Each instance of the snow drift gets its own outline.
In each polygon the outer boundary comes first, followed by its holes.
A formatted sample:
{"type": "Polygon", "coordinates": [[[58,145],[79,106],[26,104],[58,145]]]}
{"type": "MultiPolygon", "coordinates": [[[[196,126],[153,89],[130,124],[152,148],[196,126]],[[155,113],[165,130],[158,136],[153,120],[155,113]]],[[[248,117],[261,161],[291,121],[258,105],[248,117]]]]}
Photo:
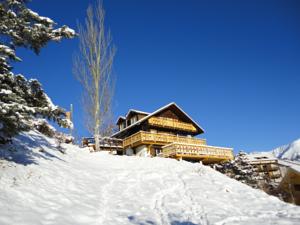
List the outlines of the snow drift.
{"type": "Polygon", "coordinates": [[[271,151],[277,158],[284,160],[299,161],[300,163],[300,139],[298,139],[290,144],[279,147],[271,151]]]}
{"type": "Polygon", "coordinates": [[[101,152],[90,153],[86,150],[70,145],[63,145],[66,151],[66,155],[57,150],[55,141],[35,132],[31,132],[22,135],[14,140],[15,144],[4,147],[16,151],[13,155],[7,153],[3,156],[11,161],[0,160],[0,225],[17,224],[27,225],[42,224],[60,224],[69,225],[83,224],[94,225],[98,224],[113,225],[118,224],[163,225],[228,224],[299,224],[300,218],[300,207],[287,204],[274,197],[269,196],[260,190],[256,190],[229,178],[205,166],[171,159],[116,156],[101,152]]]}

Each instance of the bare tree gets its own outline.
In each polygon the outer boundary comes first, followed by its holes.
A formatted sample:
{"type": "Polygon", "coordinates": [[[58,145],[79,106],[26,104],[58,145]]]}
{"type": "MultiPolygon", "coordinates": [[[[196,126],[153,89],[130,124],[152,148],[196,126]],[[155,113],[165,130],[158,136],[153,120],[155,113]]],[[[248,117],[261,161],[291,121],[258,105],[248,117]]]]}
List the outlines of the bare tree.
{"type": "Polygon", "coordinates": [[[73,72],[75,76],[79,81],[83,88],[83,105],[86,115],[85,123],[88,130],[95,138],[96,150],[99,150],[99,137],[104,134],[108,135],[108,130],[111,126],[112,116],[112,101],[114,90],[114,80],[112,76],[112,67],[116,49],[112,42],[112,38],[109,30],[105,29],[105,13],[102,1],[99,0],[95,6],[89,5],[87,12],[87,16],[84,24],[78,24],[79,42],[79,53],[74,56],[73,64],[73,72]]]}

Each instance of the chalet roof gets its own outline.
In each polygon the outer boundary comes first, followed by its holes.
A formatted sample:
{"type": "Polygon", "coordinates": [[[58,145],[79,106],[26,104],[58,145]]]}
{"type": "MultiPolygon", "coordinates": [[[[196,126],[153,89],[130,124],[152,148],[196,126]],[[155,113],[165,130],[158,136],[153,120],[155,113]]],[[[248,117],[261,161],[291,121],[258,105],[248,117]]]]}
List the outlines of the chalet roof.
{"type": "Polygon", "coordinates": [[[126,115],[126,118],[128,118],[128,116],[132,113],[142,114],[145,115],[149,115],[150,113],[138,110],[132,109],[130,109],[126,115]]]}
{"type": "Polygon", "coordinates": [[[300,163],[295,161],[283,160],[278,160],[278,162],[279,164],[287,167],[293,170],[298,173],[300,173],[300,163]]]}
{"type": "MultiPolygon", "coordinates": [[[[198,124],[185,112],[174,102],[172,102],[158,109],[152,113],[132,124],[124,129],[113,134],[112,137],[113,137],[122,133],[136,126],[141,124],[141,123],[145,121],[149,118],[159,113],[168,108],[173,106],[173,107],[177,108],[180,112],[190,120],[200,133],[204,133],[204,129],[198,124]]],[[[130,109],[129,113],[131,111],[130,109]]],[[[141,112],[140,110],[139,112],[141,112]]]]}
{"type": "Polygon", "coordinates": [[[119,116],[116,122],[117,125],[121,120],[123,121],[127,119],[123,116],[119,116]]]}
{"type": "Polygon", "coordinates": [[[272,153],[268,152],[253,152],[255,153],[251,153],[246,156],[249,161],[251,162],[262,161],[260,162],[267,161],[277,161],[277,159],[272,153]]]}
{"type": "Polygon", "coordinates": [[[300,163],[295,161],[282,160],[278,160],[278,162],[280,166],[284,166],[286,169],[280,172],[283,174],[283,177],[279,185],[279,187],[283,187],[287,185],[291,184],[290,178],[291,174],[297,174],[297,176],[300,176],[300,163]]]}

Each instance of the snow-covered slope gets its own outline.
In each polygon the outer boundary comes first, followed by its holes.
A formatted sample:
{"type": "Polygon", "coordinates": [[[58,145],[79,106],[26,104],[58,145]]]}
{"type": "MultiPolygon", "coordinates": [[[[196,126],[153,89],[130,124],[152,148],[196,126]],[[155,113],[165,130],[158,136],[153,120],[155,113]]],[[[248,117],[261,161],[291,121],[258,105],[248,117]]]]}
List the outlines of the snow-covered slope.
{"type": "Polygon", "coordinates": [[[258,190],[253,189],[243,184],[229,178],[205,166],[171,159],[153,158],[144,158],[110,155],[106,153],[92,153],[74,146],[64,146],[68,154],[63,154],[55,149],[55,142],[37,133],[32,132],[17,138],[17,148],[27,148],[30,144],[32,152],[21,160],[21,156],[12,159],[19,163],[0,160],[0,225],[15,224],[19,225],[52,224],[74,225],[78,224],[97,225],[110,225],[125,224],[154,225],[237,224],[299,224],[300,218],[300,207],[287,204],[258,190]]]}
{"type": "Polygon", "coordinates": [[[290,144],[279,147],[273,150],[272,152],[277,158],[285,160],[298,161],[300,162],[300,139],[298,139],[290,144]]]}

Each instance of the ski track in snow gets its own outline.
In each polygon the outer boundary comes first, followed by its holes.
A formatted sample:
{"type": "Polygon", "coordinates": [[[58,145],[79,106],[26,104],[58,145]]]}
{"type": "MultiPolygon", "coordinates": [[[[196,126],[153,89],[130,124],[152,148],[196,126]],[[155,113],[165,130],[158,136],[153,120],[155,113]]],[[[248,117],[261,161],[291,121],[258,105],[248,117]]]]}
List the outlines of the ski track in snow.
{"type": "MultiPolygon", "coordinates": [[[[36,159],[36,164],[23,165],[0,160],[0,224],[33,225],[37,224],[48,225],[60,224],[107,225],[123,224],[150,225],[192,225],[199,224],[204,225],[215,224],[219,225],[232,224],[300,224],[300,207],[287,204],[258,190],[253,189],[227,177],[205,166],[170,159],[130,157],[124,156],[113,156],[106,153],[91,153],[70,145],[64,145],[67,150],[67,155],[44,147],[47,151],[55,156],[49,159],[41,158],[36,159]]],[[[53,140],[45,139],[50,142],[53,140]]]]}

